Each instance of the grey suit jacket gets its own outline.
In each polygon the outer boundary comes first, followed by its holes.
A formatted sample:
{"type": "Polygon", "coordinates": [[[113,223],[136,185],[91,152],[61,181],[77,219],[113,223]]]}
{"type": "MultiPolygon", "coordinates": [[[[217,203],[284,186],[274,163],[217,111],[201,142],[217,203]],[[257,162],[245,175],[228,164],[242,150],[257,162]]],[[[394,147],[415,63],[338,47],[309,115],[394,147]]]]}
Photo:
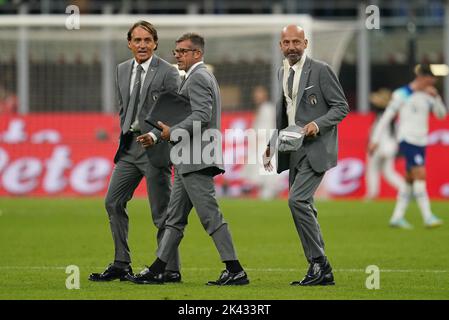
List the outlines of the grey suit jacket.
{"type": "Polygon", "coordinates": [[[188,173],[206,169],[210,174],[215,175],[224,172],[222,153],[221,134],[214,144],[216,148],[212,150],[211,156],[207,162],[202,156],[203,152],[208,153],[211,146],[210,140],[204,142],[200,135],[201,145],[198,140],[193,141],[199,137],[194,135],[194,122],[200,124],[201,134],[210,128],[209,132],[220,133],[221,123],[221,101],[219,87],[216,79],[212,73],[208,70],[204,64],[200,64],[193,69],[189,76],[181,85],[179,89],[179,93],[187,98],[190,102],[192,112],[190,116],[171,128],[171,133],[174,133],[178,129],[186,130],[189,134],[190,141],[182,141],[173,148],[188,148],[190,157],[189,161],[174,165],[180,174],[188,173]]]}
{"type": "MultiPolygon", "coordinates": [[[[338,141],[338,135],[337,124],[349,113],[349,108],[341,86],[337,77],[330,67],[326,63],[306,57],[302,71],[298,89],[297,102],[297,107],[295,117],[295,123],[302,127],[313,121],[319,126],[319,134],[315,137],[306,137],[301,148],[296,152],[289,154],[278,153],[278,166],[277,171],[280,173],[285,170],[294,168],[305,153],[313,170],[320,173],[325,171],[337,165],[338,141]]],[[[276,105],[276,128],[280,130],[288,126],[288,121],[286,111],[286,104],[283,92],[283,68],[281,67],[278,73],[278,78],[280,85],[279,98],[276,105]]],[[[272,138],[269,145],[273,145],[274,142],[272,138]]]]}
{"type": "MultiPolygon", "coordinates": [[[[180,83],[180,79],[178,71],[171,64],[154,54],[143,83],[139,100],[139,105],[140,111],[138,115],[139,125],[143,134],[152,131],[160,139],[160,131],[152,127],[144,121],[145,118],[152,108],[160,93],[167,90],[177,91],[180,83]]],[[[134,59],[130,59],[118,65],[116,71],[116,92],[119,109],[120,123],[121,128],[123,125],[130,97],[130,83],[133,64],[134,59]]],[[[149,159],[153,166],[158,167],[166,166],[170,164],[169,149],[167,142],[161,142],[146,150],[149,159]]],[[[114,164],[118,161],[121,153],[126,144],[125,139],[133,138],[131,134],[124,136],[121,132],[119,147],[114,158],[114,164]]]]}

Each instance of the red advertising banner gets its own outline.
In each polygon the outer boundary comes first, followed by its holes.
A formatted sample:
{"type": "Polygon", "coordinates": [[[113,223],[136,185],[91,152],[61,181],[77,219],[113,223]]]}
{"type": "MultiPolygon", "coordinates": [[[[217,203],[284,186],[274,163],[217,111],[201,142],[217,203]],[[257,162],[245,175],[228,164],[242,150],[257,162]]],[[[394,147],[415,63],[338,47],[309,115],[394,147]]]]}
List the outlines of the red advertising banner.
{"type": "MultiPolygon", "coordinates": [[[[101,196],[105,194],[111,173],[114,165],[112,160],[118,144],[119,128],[118,118],[114,115],[86,113],[62,114],[32,114],[24,116],[2,116],[0,120],[0,196],[101,196]]],[[[365,192],[365,175],[366,149],[370,127],[374,119],[373,115],[350,114],[339,126],[339,165],[327,173],[319,191],[319,196],[340,197],[362,197],[365,192]]],[[[216,178],[218,194],[232,196],[252,196],[256,194],[244,174],[243,158],[248,154],[247,141],[239,136],[240,132],[252,127],[253,113],[223,113],[222,118],[222,129],[225,139],[224,158],[234,157],[237,161],[226,162],[226,174],[216,178]],[[236,129],[241,131],[226,131],[229,129],[236,129]]],[[[439,121],[431,117],[426,163],[429,195],[433,198],[449,198],[449,120],[439,121]]],[[[382,180],[380,196],[392,198],[397,192],[382,180]]],[[[281,176],[281,194],[286,194],[288,189],[286,173],[281,176]]],[[[399,158],[396,162],[396,168],[400,173],[404,173],[404,162],[399,158]]],[[[146,195],[144,181],[136,191],[136,195],[146,195]]]]}

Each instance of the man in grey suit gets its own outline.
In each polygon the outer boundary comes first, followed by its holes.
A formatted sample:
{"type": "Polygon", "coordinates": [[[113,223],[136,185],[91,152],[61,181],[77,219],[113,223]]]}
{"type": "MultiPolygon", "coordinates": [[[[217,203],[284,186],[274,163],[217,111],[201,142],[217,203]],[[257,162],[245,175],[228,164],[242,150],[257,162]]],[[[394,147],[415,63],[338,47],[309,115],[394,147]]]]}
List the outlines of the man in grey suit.
{"type": "MultiPolygon", "coordinates": [[[[332,269],[325,255],[324,246],[313,197],[326,171],[336,165],[338,145],[337,132],[337,124],[349,113],[349,107],[338,79],[332,70],[327,64],[307,57],[304,53],[308,43],[302,28],[295,25],[290,25],[282,29],[280,47],[285,57],[284,64],[279,70],[278,77],[280,86],[279,99],[276,105],[276,128],[280,130],[292,125],[303,127],[305,137],[302,145],[297,151],[290,153],[278,153],[278,173],[289,169],[289,197],[288,202],[298,234],[300,238],[306,258],[309,263],[309,269],[305,277],[300,281],[295,281],[290,284],[303,286],[314,285],[330,285],[334,284],[332,269]]],[[[264,165],[267,170],[272,170],[270,159],[274,152],[276,139],[271,139],[266,151],[264,165]]]]}
{"type": "MultiPolygon", "coordinates": [[[[119,147],[114,158],[115,166],[110,181],[105,201],[105,206],[109,216],[109,220],[115,247],[115,259],[102,274],[94,273],[88,278],[93,281],[109,281],[117,279],[123,280],[128,273],[132,273],[130,251],[128,244],[128,216],[126,206],[143,177],[145,176],[153,221],[158,230],[157,235],[158,243],[162,238],[171,188],[171,167],[168,144],[164,142],[155,144],[160,131],[147,125],[144,120],[151,109],[160,92],[167,90],[177,91],[180,81],[178,70],[153,53],[157,49],[158,39],[157,32],[153,25],[145,21],[138,21],[128,30],[128,47],[132,51],[134,58],[119,64],[116,71],[116,86],[121,130],[119,147]],[[145,150],[144,146],[155,145],[145,150]]],[[[176,282],[181,281],[178,252],[175,252],[168,263],[165,281],[176,282]]]]}
{"type": "Polygon", "coordinates": [[[157,252],[157,257],[153,264],[134,277],[128,276],[129,280],[139,284],[155,284],[164,282],[163,273],[169,262],[175,254],[183,236],[184,230],[187,224],[190,211],[194,207],[206,232],[211,236],[222,260],[226,265],[226,269],[221,274],[217,281],[208,281],[207,285],[245,285],[249,283],[248,277],[237,258],[230,232],[216,201],[213,176],[224,173],[221,151],[220,126],[221,112],[221,104],[218,84],[212,73],[208,70],[203,62],[204,46],[204,39],[199,34],[187,33],[180,37],[176,42],[174,53],[180,70],[186,70],[186,76],[180,86],[179,93],[187,98],[190,102],[192,113],[185,119],[171,128],[159,121],[159,125],[163,129],[161,138],[165,140],[178,141],[178,135],[184,138],[172,148],[171,159],[175,167],[175,177],[167,213],[168,217],[165,226],[165,231],[157,252]],[[181,150],[188,155],[186,159],[177,158],[178,153],[172,151],[181,150]],[[205,141],[202,138],[206,132],[210,133],[211,140],[205,141]],[[206,152],[211,142],[216,147],[210,152],[206,152]]]}

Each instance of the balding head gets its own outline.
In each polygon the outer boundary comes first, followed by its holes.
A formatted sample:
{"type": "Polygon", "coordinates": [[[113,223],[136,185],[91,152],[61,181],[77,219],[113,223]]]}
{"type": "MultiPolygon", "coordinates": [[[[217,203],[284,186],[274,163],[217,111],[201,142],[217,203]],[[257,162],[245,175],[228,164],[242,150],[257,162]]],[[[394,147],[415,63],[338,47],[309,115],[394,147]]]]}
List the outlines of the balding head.
{"type": "Polygon", "coordinates": [[[284,35],[285,34],[297,34],[297,36],[302,38],[303,40],[305,37],[304,29],[301,27],[300,26],[291,24],[292,25],[285,26],[282,30],[281,35],[281,39],[284,35]]]}
{"type": "Polygon", "coordinates": [[[308,41],[305,37],[304,29],[299,26],[295,25],[288,25],[282,29],[281,36],[280,47],[284,55],[288,60],[290,65],[293,65],[299,61],[308,45],[308,41]]]}

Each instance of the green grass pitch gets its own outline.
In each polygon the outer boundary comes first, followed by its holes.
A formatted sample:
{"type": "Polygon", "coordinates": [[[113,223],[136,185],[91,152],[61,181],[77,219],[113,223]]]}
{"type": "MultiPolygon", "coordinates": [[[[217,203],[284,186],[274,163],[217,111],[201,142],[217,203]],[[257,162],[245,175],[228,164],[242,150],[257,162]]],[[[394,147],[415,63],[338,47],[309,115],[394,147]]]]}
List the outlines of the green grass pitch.
{"type": "MultiPolygon", "coordinates": [[[[204,282],[216,279],[224,266],[220,261],[212,241],[202,228],[196,213],[192,211],[181,247],[183,284],[137,285],[126,282],[93,283],[87,280],[89,273],[102,271],[113,258],[113,244],[102,199],[47,199],[1,198],[0,206],[0,299],[275,299],[449,299],[449,203],[433,201],[432,210],[447,222],[442,227],[430,230],[423,227],[416,204],[411,204],[407,217],[416,228],[412,230],[394,230],[388,227],[388,221],[394,205],[394,201],[379,201],[367,203],[359,201],[317,201],[320,222],[326,244],[326,251],[334,270],[337,285],[330,287],[291,287],[288,282],[302,278],[307,267],[286,200],[269,201],[220,199],[220,205],[231,230],[239,257],[251,280],[250,286],[240,287],[207,287],[204,282]],[[80,290],[66,290],[65,281],[69,275],[65,273],[67,265],[77,265],[80,270],[80,290]],[[368,275],[365,271],[368,265],[377,265],[380,269],[380,290],[368,290],[365,285],[368,275]]],[[[148,204],[145,199],[134,199],[129,203],[130,221],[129,239],[135,272],[154,261],[156,231],[151,221],[148,204]]]]}

